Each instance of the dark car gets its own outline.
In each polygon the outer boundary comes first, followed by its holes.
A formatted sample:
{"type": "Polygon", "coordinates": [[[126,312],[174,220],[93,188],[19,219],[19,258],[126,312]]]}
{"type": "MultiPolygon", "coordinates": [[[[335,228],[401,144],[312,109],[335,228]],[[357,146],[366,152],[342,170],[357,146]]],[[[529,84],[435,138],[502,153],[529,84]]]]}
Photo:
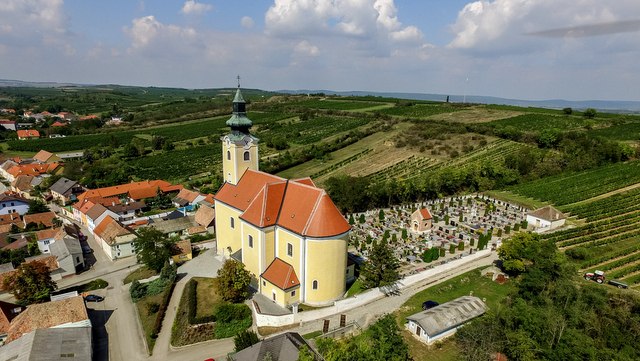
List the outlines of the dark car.
{"type": "Polygon", "coordinates": [[[90,246],[86,245],[83,245],[81,246],[83,254],[89,254],[93,252],[93,251],[90,246]]]}
{"type": "Polygon", "coordinates": [[[104,300],[104,297],[92,294],[90,294],[86,296],[85,295],[84,300],[87,302],[100,302],[104,300]]]}
{"type": "Polygon", "coordinates": [[[422,308],[423,310],[427,310],[435,307],[439,305],[439,303],[431,300],[429,300],[424,302],[423,301],[422,308]]]}
{"type": "Polygon", "coordinates": [[[609,279],[608,284],[621,289],[626,289],[628,288],[628,284],[625,283],[620,281],[614,280],[610,280],[609,279]]]}

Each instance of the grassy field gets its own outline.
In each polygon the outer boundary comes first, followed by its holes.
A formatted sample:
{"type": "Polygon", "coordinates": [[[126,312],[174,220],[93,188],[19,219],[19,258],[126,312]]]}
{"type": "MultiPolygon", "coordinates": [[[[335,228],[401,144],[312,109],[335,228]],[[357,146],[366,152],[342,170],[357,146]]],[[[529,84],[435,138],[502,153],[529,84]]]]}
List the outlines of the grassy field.
{"type": "Polygon", "coordinates": [[[155,322],[157,313],[150,313],[148,308],[150,304],[161,304],[165,293],[169,291],[167,288],[165,291],[159,294],[145,297],[138,301],[135,305],[137,309],[140,319],[143,330],[145,335],[148,348],[148,353],[151,354],[153,350],[157,338],[152,336],[153,329],[155,322]]]}
{"type": "Polygon", "coordinates": [[[193,277],[197,284],[196,292],[197,296],[197,302],[196,317],[205,317],[214,315],[216,310],[216,306],[222,303],[222,299],[218,293],[216,283],[214,278],[193,277]]]}
{"type": "Polygon", "coordinates": [[[493,198],[501,200],[522,206],[531,209],[537,209],[545,206],[549,204],[549,202],[546,202],[527,197],[507,191],[492,190],[483,192],[485,194],[493,198]]]}
{"type": "Polygon", "coordinates": [[[525,113],[521,111],[509,110],[501,110],[488,108],[485,106],[475,106],[470,108],[454,112],[437,114],[427,117],[431,120],[450,122],[469,123],[485,123],[497,120],[515,117],[525,113]]]}
{"type": "Polygon", "coordinates": [[[488,277],[480,276],[481,269],[476,269],[437,285],[426,289],[414,295],[395,313],[399,325],[403,330],[403,334],[409,345],[411,356],[417,361],[451,361],[460,359],[453,340],[447,340],[439,350],[435,345],[428,347],[414,338],[404,327],[407,317],[420,311],[422,303],[427,300],[433,300],[439,303],[443,303],[465,295],[472,295],[483,299],[489,308],[489,312],[494,312],[499,308],[501,303],[514,289],[513,285],[509,282],[501,285],[493,281],[488,277]]]}
{"type": "Polygon", "coordinates": [[[132,282],[135,280],[139,280],[146,279],[153,276],[157,275],[158,273],[153,270],[146,267],[146,266],[142,266],[137,269],[133,271],[126,276],[123,281],[124,285],[132,282]]]}

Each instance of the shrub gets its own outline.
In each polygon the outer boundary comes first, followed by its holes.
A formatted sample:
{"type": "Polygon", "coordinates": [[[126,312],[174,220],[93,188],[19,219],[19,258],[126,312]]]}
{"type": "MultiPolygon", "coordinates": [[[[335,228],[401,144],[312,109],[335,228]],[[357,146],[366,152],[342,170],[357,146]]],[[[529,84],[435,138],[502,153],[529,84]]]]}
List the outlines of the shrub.
{"type": "Polygon", "coordinates": [[[108,282],[102,279],[96,279],[87,283],[84,288],[85,291],[89,291],[93,290],[102,289],[108,287],[108,282]]]}
{"type": "Polygon", "coordinates": [[[237,334],[234,338],[235,351],[237,352],[244,349],[249,347],[259,342],[259,338],[255,332],[250,330],[243,330],[237,334]]]}
{"type": "Polygon", "coordinates": [[[152,333],[152,336],[159,334],[162,326],[162,322],[173,290],[176,282],[171,282],[168,286],[168,288],[164,296],[158,312],[157,314],[152,333]]]}
{"type": "Polygon", "coordinates": [[[196,317],[197,311],[197,290],[198,282],[192,279],[187,283],[185,291],[186,296],[187,308],[187,313],[188,323],[192,325],[201,324],[212,322],[216,321],[215,315],[206,316],[200,317],[196,317]]]}
{"type": "Polygon", "coordinates": [[[166,286],[172,281],[161,278],[159,278],[155,280],[147,283],[146,288],[146,296],[151,296],[156,295],[161,293],[165,290],[166,286]]]}
{"type": "Polygon", "coordinates": [[[160,308],[160,305],[157,303],[153,302],[146,305],[147,309],[147,314],[150,315],[154,314],[158,312],[160,308]]]}
{"type": "Polygon", "coordinates": [[[130,287],[130,295],[133,302],[137,302],[141,299],[147,295],[147,285],[143,284],[141,284],[138,280],[134,280],[136,281],[133,281],[130,287]]]}
{"type": "Polygon", "coordinates": [[[215,315],[217,322],[228,323],[235,320],[241,320],[248,317],[251,318],[251,310],[244,304],[223,304],[217,310],[215,315]]]}

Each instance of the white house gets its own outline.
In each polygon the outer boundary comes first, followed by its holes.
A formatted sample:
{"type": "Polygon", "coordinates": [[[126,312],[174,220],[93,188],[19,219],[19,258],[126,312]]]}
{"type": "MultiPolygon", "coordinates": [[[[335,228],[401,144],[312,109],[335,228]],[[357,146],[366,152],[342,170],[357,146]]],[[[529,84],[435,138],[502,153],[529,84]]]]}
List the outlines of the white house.
{"type": "Polygon", "coordinates": [[[419,312],[408,317],[405,326],[414,336],[423,342],[429,344],[452,335],[462,326],[470,320],[483,314],[487,311],[487,307],[482,300],[477,297],[471,296],[463,296],[442,304],[431,309],[419,312]]]}
{"type": "Polygon", "coordinates": [[[17,213],[23,216],[29,209],[29,200],[20,197],[4,194],[0,194],[0,215],[3,215],[11,213],[17,213]]]}
{"type": "Polygon", "coordinates": [[[136,235],[121,225],[114,219],[111,217],[106,217],[93,231],[97,241],[99,242],[104,252],[113,260],[133,256],[135,253],[133,245],[133,241],[136,239],[136,235]]]}
{"type": "Polygon", "coordinates": [[[50,246],[56,241],[56,237],[61,231],[60,227],[55,229],[47,229],[35,232],[35,235],[37,242],[38,247],[41,253],[46,254],[50,254],[50,246]]]}
{"type": "Polygon", "coordinates": [[[530,226],[534,227],[538,230],[543,230],[543,231],[555,229],[564,225],[566,220],[566,216],[561,212],[551,206],[545,206],[534,211],[527,213],[526,220],[530,226]]]}

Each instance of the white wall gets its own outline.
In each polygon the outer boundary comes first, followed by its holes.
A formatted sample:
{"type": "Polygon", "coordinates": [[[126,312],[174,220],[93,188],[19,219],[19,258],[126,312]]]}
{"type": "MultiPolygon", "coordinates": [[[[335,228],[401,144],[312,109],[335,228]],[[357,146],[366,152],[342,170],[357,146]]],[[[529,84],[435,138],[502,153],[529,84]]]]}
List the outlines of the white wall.
{"type": "Polygon", "coordinates": [[[0,215],[5,215],[11,213],[17,213],[21,215],[23,215],[28,212],[29,207],[27,203],[24,203],[20,201],[8,201],[0,203],[0,215]]]}

